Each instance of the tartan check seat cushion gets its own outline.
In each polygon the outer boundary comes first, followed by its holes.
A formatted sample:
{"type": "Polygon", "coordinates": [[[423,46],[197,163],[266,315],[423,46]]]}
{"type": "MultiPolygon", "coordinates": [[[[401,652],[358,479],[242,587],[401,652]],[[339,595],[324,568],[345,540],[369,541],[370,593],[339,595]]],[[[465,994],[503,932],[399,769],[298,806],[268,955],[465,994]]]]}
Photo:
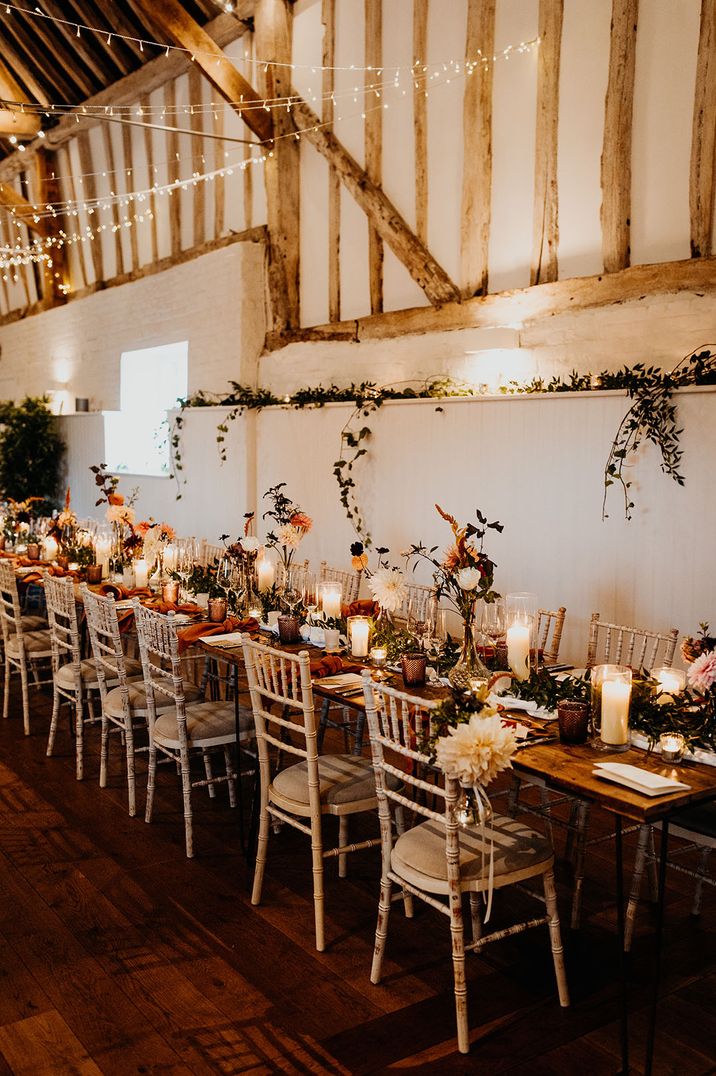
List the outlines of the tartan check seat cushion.
{"type": "MultiPolygon", "coordinates": [[[[186,706],[187,737],[189,746],[200,744],[207,746],[229,742],[236,738],[236,726],[235,705],[233,701],[211,701],[186,706]]],[[[159,744],[170,749],[179,750],[180,743],[175,709],[173,705],[171,710],[162,712],[154,722],[153,739],[159,744]]],[[[241,706],[239,714],[239,724],[241,740],[249,739],[253,732],[253,717],[250,711],[241,706]]]]}
{"type": "MultiPolygon", "coordinates": [[[[143,681],[127,684],[130,715],[138,717],[148,716],[148,707],[145,687],[143,681]]],[[[107,693],[105,708],[107,715],[112,718],[121,721],[124,716],[121,690],[118,686],[107,693]]],[[[155,704],[157,713],[174,709],[175,702],[155,692],[155,704]]],[[[201,693],[198,687],[193,685],[185,685],[184,692],[187,703],[195,703],[201,700],[201,693]]]]}
{"type": "MultiPolygon", "coordinates": [[[[488,880],[490,836],[494,851],[494,886],[498,887],[518,880],[515,876],[526,877],[543,872],[553,859],[553,852],[546,838],[516,820],[502,816],[496,816],[485,822],[484,841],[479,823],[459,829],[460,870],[462,881],[471,883],[470,888],[487,888],[488,880]]],[[[391,868],[399,876],[437,892],[447,892],[447,864],[445,842],[445,826],[437,821],[430,820],[414,827],[397,838],[392,851],[391,868]]]]}
{"type": "MultiPolygon", "coordinates": [[[[80,667],[80,672],[83,687],[97,687],[97,668],[95,659],[89,658],[81,660],[80,667]]],[[[70,691],[74,690],[75,684],[73,663],[69,662],[61,666],[55,674],[55,681],[58,687],[70,691]]],[[[125,662],[126,672],[128,677],[141,675],[141,662],[128,658],[125,662]]],[[[116,679],[110,681],[108,671],[106,671],[108,683],[116,683],[116,679]]]]}
{"type": "MultiPolygon", "coordinates": [[[[319,755],[318,762],[320,800],[328,806],[339,806],[375,799],[376,794],[373,767],[370,760],[355,756],[342,754],[319,755]]],[[[303,761],[280,771],[274,778],[272,787],[279,796],[305,806],[309,804],[307,761],[303,761]]],[[[391,776],[392,787],[398,787],[399,781],[391,776]]]]}
{"type": "MultiPolygon", "coordinates": [[[[50,632],[47,630],[23,633],[23,640],[25,653],[30,656],[42,654],[50,655],[52,647],[50,632]]],[[[20,644],[16,635],[8,640],[7,649],[8,654],[14,658],[20,658],[20,644]]]]}

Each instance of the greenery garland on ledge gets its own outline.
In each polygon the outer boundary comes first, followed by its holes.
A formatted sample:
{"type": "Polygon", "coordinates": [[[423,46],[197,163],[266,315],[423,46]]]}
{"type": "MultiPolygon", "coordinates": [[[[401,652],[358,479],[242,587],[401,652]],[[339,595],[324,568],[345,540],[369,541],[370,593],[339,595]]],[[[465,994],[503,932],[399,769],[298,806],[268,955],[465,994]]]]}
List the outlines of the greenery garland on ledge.
{"type": "MultiPolygon", "coordinates": [[[[632,403],[621,422],[610,447],[604,470],[603,518],[607,518],[606,505],[610,486],[621,486],[626,519],[631,519],[634,506],[624,468],[646,439],[660,450],[662,471],[682,486],[685,480],[681,472],[682,452],[673,391],[679,388],[716,384],[716,355],[706,348],[689,353],[669,372],[641,363],[595,374],[573,372],[565,378],[555,377],[547,381],[539,377],[524,383],[513,381],[499,390],[505,395],[613,390],[625,391],[632,403]]],[[[372,431],[365,421],[388,400],[443,399],[480,396],[473,384],[438,376],[417,384],[405,382],[384,386],[368,381],[343,387],[332,384],[299,389],[290,395],[278,396],[269,389],[254,388],[232,381],[228,394],[200,391],[182,401],[171,435],[174,474],[178,487],[177,498],[181,497],[183,463],[180,438],[186,409],[219,405],[232,408],[217,427],[217,441],[221,462],[226,461],[226,436],[231,422],[246,412],[279,406],[301,410],[322,407],[330,403],[349,403],[355,406],[341,432],[340,453],[333,466],[341,503],[357,535],[368,546],[372,545],[357,497],[355,464],[367,454],[372,431]]]]}

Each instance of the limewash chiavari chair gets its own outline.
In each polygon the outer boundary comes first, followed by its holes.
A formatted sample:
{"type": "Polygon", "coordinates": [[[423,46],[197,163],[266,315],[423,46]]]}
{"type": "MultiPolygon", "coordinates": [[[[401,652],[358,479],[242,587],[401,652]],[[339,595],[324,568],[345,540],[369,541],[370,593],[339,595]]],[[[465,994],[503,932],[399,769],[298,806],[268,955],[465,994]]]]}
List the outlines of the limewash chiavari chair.
{"type": "Polygon", "coordinates": [[[32,675],[35,686],[48,681],[39,679],[39,665],[48,664],[52,657],[52,644],[49,630],[40,626],[46,623],[42,618],[22,615],[15,571],[10,562],[0,560],[0,621],[3,642],[5,679],[4,684],[3,718],[8,718],[10,685],[12,672],[19,673],[21,682],[24,734],[30,735],[30,714],[28,670],[32,675]]]}
{"type": "Polygon", "coordinates": [[[656,667],[671,667],[678,638],[678,629],[674,628],[664,633],[605,622],[601,620],[600,613],[595,612],[591,615],[587,656],[587,669],[597,664],[617,664],[631,667],[636,670],[643,669],[651,670],[656,667]]]}
{"type": "Polygon", "coordinates": [[[199,562],[202,567],[210,566],[221,560],[226,552],[226,547],[222,545],[209,543],[207,539],[201,539],[199,546],[199,562]]]}
{"type": "MultiPolygon", "coordinates": [[[[190,702],[184,682],[182,663],[178,650],[177,628],[173,614],[165,615],[146,609],[135,598],[134,611],[143,672],[147,706],[149,740],[147,797],[144,821],[151,822],[153,809],[158,753],[175,762],[180,770],[182,789],[186,854],[190,858],[194,856],[191,794],[194,787],[207,787],[211,796],[218,784],[227,783],[230,807],[236,806],[236,773],[231,759],[230,745],[237,743],[237,712],[233,701],[190,702]],[[191,779],[191,754],[202,756],[204,763],[205,779],[191,779]],[[223,752],[225,774],[213,775],[210,754],[214,749],[223,752]]],[[[238,708],[239,742],[248,743],[252,737],[250,715],[242,708],[238,708]]]]}
{"type": "MultiPolygon", "coordinates": [[[[147,753],[146,741],[138,748],[135,742],[135,733],[146,733],[148,722],[148,707],[143,680],[136,681],[136,662],[129,667],[135,672],[135,679],[129,675],[114,598],[93,593],[82,583],[81,592],[98,680],[101,708],[102,730],[99,783],[102,788],[106,787],[109,745],[111,733],[119,733],[125,745],[128,792],[128,814],[133,817],[136,813],[135,755],[139,752],[147,753]]],[[[191,702],[200,698],[199,688],[187,685],[186,696],[191,702]]],[[[166,703],[158,709],[170,709],[172,704],[166,703]]]]}
{"type": "Polygon", "coordinates": [[[435,588],[428,585],[413,583],[406,583],[404,599],[401,605],[394,615],[398,620],[407,621],[409,612],[418,620],[426,620],[431,603],[435,597],[435,588]]]}
{"type": "Polygon", "coordinates": [[[340,582],[342,586],[342,602],[349,605],[358,600],[361,581],[361,572],[330,567],[325,560],[320,563],[318,582],[340,582]]]}
{"type": "MultiPolygon", "coordinates": [[[[99,674],[95,658],[82,659],[81,644],[74,581],[69,577],[56,578],[48,575],[45,579],[45,591],[50,627],[53,675],[53,706],[46,755],[53,755],[60,710],[63,703],[71,705],[74,711],[76,771],[77,780],[82,780],[84,775],[84,726],[99,720],[94,713],[92,693],[99,691],[99,674]]],[[[128,675],[136,677],[140,672],[139,662],[127,660],[125,669],[128,675]]],[[[115,674],[114,684],[119,682],[115,674]]]]}
{"type": "Polygon", "coordinates": [[[542,661],[546,666],[557,664],[566,613],[566,607],[563,606],[556,610],[539,609],[537,613],[537,649],[542,652],[542,661]]]}
{"type": "Polygon", "coordinates": [[[379,911],[370,981],[380,983],[394,885],[401,887],[406,895],[416,896],[448,918],[451,933],[458,1048],[461,1053],[469,1052],[465,952],[479,952],[489,943],[541,925],[548,925],[560,1004],[567,1007],[569,1000],[555,890],[553,852],[547,839],[512,818],[494,815],[483,825],[459,826],[457,813],[461,790],[457,780],[442,776],[436,783],[426,780],[432,768],[429,756],[420,750],[420,732],[429,733],[431,712],[438,703],[409,695],[382,684],[373,683],[367,670],[364,674],[364,691],[376,784],[382,845],[382,866],[379,911]],[[494,851],[492,878],[494,890],[542,876],[544,896],[527,890],[531,896],[545,904],[546,914],[485,935],[479,901],[486,901],[490,872],[486,861],[491,841],[494,851]],[[390,804],[425,820],[394,838],[390,804]],[[469,894],[473,940],[465,942],[462,907],[464,894],[469,894]]]}
{"type": "Polygon", "coordinates": [[[255,723],[260,773],[260,809],[257,854],[251,902],[257,906],[261,900],[271,820],[285,823],[310,837],[312,863],[316,949],[323,952],[325,945],[324,907],[324,859],[338,857],[339,877],[345,876],[347,853],[370,848],[380,843],[378,838],[348,844],[348,818],[352,815],[376,810],[375,785],[370,761],[347,754],[321,755],[319,751],[308,653],[291,654],[253,641],[244,634],[243,647],[255,723]],[[324,848],[323,815],[333,815],[339,818],[339,841],[336,847],[324,848]],[[291,755],[296,761],[291,765],[278,768],[291,755]]]}

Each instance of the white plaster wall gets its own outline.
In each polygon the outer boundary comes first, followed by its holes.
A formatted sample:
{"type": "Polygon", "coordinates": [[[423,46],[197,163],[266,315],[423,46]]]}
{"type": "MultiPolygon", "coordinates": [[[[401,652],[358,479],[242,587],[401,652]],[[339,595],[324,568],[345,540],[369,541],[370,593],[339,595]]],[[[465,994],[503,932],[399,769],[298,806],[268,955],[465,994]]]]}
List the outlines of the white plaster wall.
{"type": "Polygon", "coordinates": [[[0,329],[0,398],[18,398],[26,394],[40,395],[50,390],[65,390],[73,401],[75,396],[88,397],[94,411],[119,407],[119,373],[121,352],[181,340],[189,340],[189,391],[211,387],[224,388],[229,379],[253,381],[265,330],[263,277],[264,244],[244,241],[138,281],[102,291],[0,329]]]}

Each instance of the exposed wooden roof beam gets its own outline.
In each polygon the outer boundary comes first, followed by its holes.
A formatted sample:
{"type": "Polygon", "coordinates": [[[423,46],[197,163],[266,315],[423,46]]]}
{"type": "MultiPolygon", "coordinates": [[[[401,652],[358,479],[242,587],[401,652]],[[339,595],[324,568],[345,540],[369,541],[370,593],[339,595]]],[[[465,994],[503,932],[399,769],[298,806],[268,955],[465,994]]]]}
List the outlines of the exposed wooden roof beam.
{"type": "MultiPolygon", "coordinates": [[[[98,61],[88,39],[90,35],[84,34],[77,36],[74,30],[63,22],[58,22],[54,24],[58,33],[62,36],[82,62],[86,68],[101,86],[106,85],[107,73],[98,61]]],[[[57,0],[42,0],[42,7],[51,17],[66,21],[68,17],[67,8],[62,6],[57,0]]]]}
{"type": "Polygon", "coordinates": [[[113,30],[121,33],[126,32],[120,29],[119,4],[112,4],[111,24],[104,12],[107,5],[101,4],[97,9],[85,0],[71,0],[71,5],[79,16],[79,21],[89,26],[97,27],[107,33],[107,39],[103,33],[92,35],[100,51],[108,58],[113,67],[118,68],[120,74],[125,68],[127,57],[130,64],[143,61],[144,57],[138,46],[124,41],[119,37],[112,38],[113,30]]]}
{"type": "MultiPolygon", "coordinates": [[[[190,58],[185,54],[172,51],[168,57],[162,55],[145,63],[143,67],[131,73],[87,100],[85,105],[116,105],[134,103],[147,94],[185,73],[191,66],[190,58]]],[[[101,123],[101,117],[75,113],[60,119],[56,126],[47,131],[46,145],[56,148],[73,138],[81,131],[89,129],[101,123]]],[[[240,37],[246,32],[246,27],[227,14],[222,14],[208,24],[205,30],[217,44],[223,47],[240,37]]],[[[0,181],[11,178],[27,166],[28,154],[38,147],[28,148],[28,153],[22,155],[14,154],[0,163],[0,181]]],[[[42,104],[48,104],[45,97],[42,104]]]]}
{"type": "Polygon", "coordinates": [[[194,61],[214,87],[228,100],[250,129],[263,143],[273,138],[273,124],[270,112],[256,107],[262,99],[209,35],[191,18],[178,0],[141,0],[144,11],[161,32],[169,36],[174,43],[189,50],[194,56],[194,61]]]}
{"type": "Polygon", "coordinates": [[[49,99],[45,87],[38,81],[18,51],[5,34],[0,33],[0,53],[5,61],[9,64],[16,77],[20,79],[29,92],[37,102],[43,105],[49,105],[49,99]]]}
{"type": "Polygon", "coordinates": [[[7,210],[11,218],[24,224],[39,235],[45,237],[50,234],[46,219],[41,217],[37,222],[33,218],[36,214],[36,208],[24,198],[8,183],[0,183],[0,206],[7,210]]]}
{"type": "MultiPolygon", "coordinates": [[[[31,137],[38,133],[41,127],[40,118],[32,112],[25,113],[1,109],[0,114],[0,135],[14,135],[24,138],[31,137]]],[[[0,59],[0,98],[15,102],[28,100],[27,96],[7,66],[0,59]]]]}
{"type": "MultiPolygon", "coordinates": [[[[30,21],[31,32],[44,47],[44,54],[47,61],[51,62],[53,68],[60,67],[64,73],[79,90],[83,98],[93,93],[94,86],[81,64],[76,62],[66,64],[57,56],[59,43],[57,34],[67,28],[59,24],[54,24],[48,19],[38,17],[30,21]]],[[[76,38],[72,38],[72,54],[74,54],[76,38]]],[[[53,70],[53,77],[57,73],[53,70]]],[[[67,18],[64,14],[61,18],[67,18]]]]}
{"type": "MultiPolygon", "coordinates": [[[[53,64],[51,72],[47,71],[40,59],[46,48],[34,32],[34,28],[30,30],[17,16],[3,21],[3,31],[12,37],[18,50],[18,55],[24,57],[24,71],[17,70],[18,75],[25,81],[25,73],[35,78],[52,92],[53,88],[69,101],[79,93],[65,76],[67,72],[58,64],[53,64]]],[[[8,61],[14,66],[13,61],[7,56],[8,61]]]]}

